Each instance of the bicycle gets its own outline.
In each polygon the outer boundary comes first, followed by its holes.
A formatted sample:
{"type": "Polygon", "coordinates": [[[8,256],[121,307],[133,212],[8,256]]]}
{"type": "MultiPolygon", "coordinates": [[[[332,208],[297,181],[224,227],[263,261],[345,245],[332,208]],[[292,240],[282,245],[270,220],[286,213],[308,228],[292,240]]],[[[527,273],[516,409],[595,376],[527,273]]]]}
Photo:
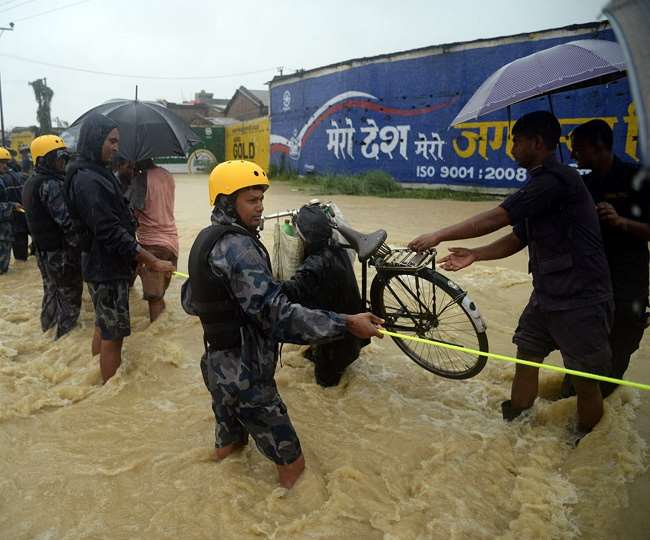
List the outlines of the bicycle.
{"type": "MultiPolygon", "coordinates": [[[[369,234],[363,234],[349,227],[336,212],[335,205],[314,200],[308,204],[318,204],[329,218],[331,227],[339,232],[357,254],[361,264],[362,278],[361,289],[363,306],[385,320],[384,328],[390,331],[488,352],[488,341],[485,323],[478,308],[466,292],[452,280],[437,271],[435,266],[436,250],[432,249],[422,253],[416,253],[407,248],[389,247],[385,242],[388,235],[383,228],[369,234]],[[368,299],[368,266],[375,268],[376,273],[370,285],[370,298],[368,299]]],[[[486,364],[487,357],[482,355],[474,356],[391,336],[399,348],[413,361],[423,368],[440,376],[452,379],[470,378],[478,374],[486,364]]],[[[294,221],[300,209],[291,209],[266,216],[263,221],[290,217],[294,221]]]]}

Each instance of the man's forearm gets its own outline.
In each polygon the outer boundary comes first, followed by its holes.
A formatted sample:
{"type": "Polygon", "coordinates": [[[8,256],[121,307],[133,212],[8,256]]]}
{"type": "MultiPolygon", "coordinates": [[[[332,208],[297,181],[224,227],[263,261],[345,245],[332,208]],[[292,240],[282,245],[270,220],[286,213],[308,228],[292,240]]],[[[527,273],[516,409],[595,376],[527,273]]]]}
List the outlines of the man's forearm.
{"type": "Polygon", "coordinates": [[[158,260],[154,255],[147,251],[138,244],[138,249],[135,258],[135,262],[143,264],[148,264],[150,265],[154,263],[158,260]]]}
{"type": "Polygon", "coordinates": [[[510,224],[509,216],[503,208],[499,207],[476,215],[464,221],[439,230],[436,234],[440,237],[440,241],[446,241],[459,240],[479,237],[490,233],[510,224]]]}
{"type": "Polygon", "coordinates": [[[512,233],[490,244],[472,249],[477,261],[495,260],[498,259],[505,258],[516,253],[525,247],[525,244],[513,233],[512,233]]]}
{"type": "Polygon", "coordinates": [[[650,242],[650,225],[645,223],[630,219],[626,218],[620,218],[618,228],[632,236],[643,239],[650,242]]]}

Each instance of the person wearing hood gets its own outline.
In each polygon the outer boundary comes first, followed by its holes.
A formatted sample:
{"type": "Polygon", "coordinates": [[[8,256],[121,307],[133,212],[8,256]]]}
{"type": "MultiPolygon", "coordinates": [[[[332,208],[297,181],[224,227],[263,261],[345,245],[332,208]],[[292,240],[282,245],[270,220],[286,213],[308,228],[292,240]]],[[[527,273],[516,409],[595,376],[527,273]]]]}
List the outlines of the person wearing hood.
{"type": "Polygon", "coordinates": [[[25,205],[27,221],[32,235],[38,266],[43,280],[43,296],[40,321],[43,333],[56,326],[56,340],[67,333],[76,325],[80,312],[83,287],[81,272],[81,254],[78,235],[74,229],[64,196],[64,174],[69,155],[63,139],[55,135],[42,135],[31,142],[31,152],[35,162],[35,170],[24,185],[22,197],[25,205]]]}
{"type": "Polygon", "coordinates": [[[9,163],[11,159],[11,153],[5,148],[0,146],[0,274],[4,274],[8,271],[11,255],[12,246],[14,239],[13,224],[13,220],[16,213],[22,211],[22,205],[11,200],[9,196],[9,191],[5,182],[4,176],[9,172],[9,163]]]}
{"type": "MultiPolygon", "coordinates": [[[[305,243],[305,257],[302,264],[290,279],[282,283],[282,291],[291,301],[312,309],[319,309],[347,313],[357,313],[362,311],[362,300],[350,258],[345,249],[332,238],[332,230],[328,218],[318,204],[302,207],[295,220],[297,231],[305,243]]],[[[361,348],[370,342],[346,333],[341,339],[311,346],[306,356],[315,363],[315,381],[323,387],[337,386],[347,366],[358,358],[361,348]]]]}
{"type": "Polygon", "coordinates": [[[100,355],[100,368],[104,382],[108,381],[115,373],[121,364],[121,354],[123,339],[130,334],[130,322],[128,296],[129,282],[138,263],[146,265],[150,270],[165,273],[173,272],[175,268],[170,262],[160,260],[142,248],[135,239],[136,222],[125,197],[120,183],[111,170],[111,165],[119,146],[119,131],[114,121],[105,116],[93,113],[87,116],[81,127],[77,150],[80,158],[70,164],[66,172],[65,191],[71,213],[81,230],[82,238],[82,274],[89,287],[95,311],[95,333],[93,338],[92,353],[100,355]]]}
{"type": "Polygon", "coordinates": [[[212,406],[216,421],[214,459],[220,460],[243,448],[251,435],[259,450],[277,465],[280,485],[291,488],[305,469],[300,443],[274,381],[279,342],[307,343],[340,338],[348,332],[362,339],[381,335],[376,326],[384,321],[369,313],[347,315],[321,310],[312,310],[291,302],[282,292],[281,283],[273,280],[269,256],[257,233],[262,219],[264,193],[270,184],[263,169],[251,162],[238,160],[220,163],[210,174],[210,201],[214,206],[211,225],[199,233],[191,249],[188,266],[189,276],[182,289],[182,305],[188,314],[199,316],[203,327],[205,351],[200,362],[205,384],[212,396],[212,406]]]}

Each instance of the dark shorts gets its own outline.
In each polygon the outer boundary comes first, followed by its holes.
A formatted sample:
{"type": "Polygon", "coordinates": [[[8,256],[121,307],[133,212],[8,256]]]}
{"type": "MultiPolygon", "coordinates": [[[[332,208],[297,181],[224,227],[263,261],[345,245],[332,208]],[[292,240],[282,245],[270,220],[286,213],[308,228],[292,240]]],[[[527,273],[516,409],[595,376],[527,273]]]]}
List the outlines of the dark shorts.
{"type": "Polygon", "coordinates": [[[609,375],[611,367],[611,352],[609,337],[613,316],[613,305],[610,301],[576,309],[544,312],[529,302],[521,316],[512,341],[517,345],[519,352],[524,358],[542,359],[555,350],[559,349],[566,368],[603,375],[609,375]]]}
{"type": "MultiPolygon", "coordinates": [[[[143,292],[143,296],[145,300],[159,300],[163,298],[171,280],[171,275],[152,271],[147,269],[144,265],[140,265],[137,270],[142,282],[143,292]]],[[[161,246],[154,246],[142,245],[144,249],[159,259],[172,262],[173,266],[177,266],[177,257],[172,251],[165,247],[161,246]]]]}
{"type": "Polygon", "coordinates": [[[118,280],[109,282],[93,283],[89,282],[88,286],[95,310],[95,325],[101,329],[101,339],[111,341],[117,341],[131,334],[130,325],[129,302],[128,294],[129,294],[128,280],[118,280]]]}

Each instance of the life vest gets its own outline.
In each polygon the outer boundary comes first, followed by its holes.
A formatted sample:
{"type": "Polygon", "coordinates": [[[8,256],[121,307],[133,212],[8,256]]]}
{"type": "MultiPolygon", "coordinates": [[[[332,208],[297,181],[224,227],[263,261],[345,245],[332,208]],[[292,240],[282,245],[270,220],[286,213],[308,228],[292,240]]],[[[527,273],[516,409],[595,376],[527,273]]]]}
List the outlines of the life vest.
{"type": "Polygon", "coordinates": [[[61,249],[64,244],[64,235],[60,226],[54,221],[40,197],[40,189],[44,181],[52,177],[41,173],[34,173],[27,181],[23,189],[23,202],[26,209],[26,215],[29,229],[37,249],[48,251],[55,251],[61,249]]]}
{"type": "Polygon", "coordinates": [[[250,236],[266,255],[268,261],[268,254],[258,238],[242,227],[235,225],[211,225],[200,232],[194,242],[189,255],[188,269],[189,277],[188,281],[191,291],[191,303],[200,318],[203,329],[206,348],[213,350],[223,350],[240,346],[240,329],[247,324],[246,318],[225,277],[216,275],[210,266],[208,260],[211,252],[217,242],[226,234],[232,233],[250,236]]]}

